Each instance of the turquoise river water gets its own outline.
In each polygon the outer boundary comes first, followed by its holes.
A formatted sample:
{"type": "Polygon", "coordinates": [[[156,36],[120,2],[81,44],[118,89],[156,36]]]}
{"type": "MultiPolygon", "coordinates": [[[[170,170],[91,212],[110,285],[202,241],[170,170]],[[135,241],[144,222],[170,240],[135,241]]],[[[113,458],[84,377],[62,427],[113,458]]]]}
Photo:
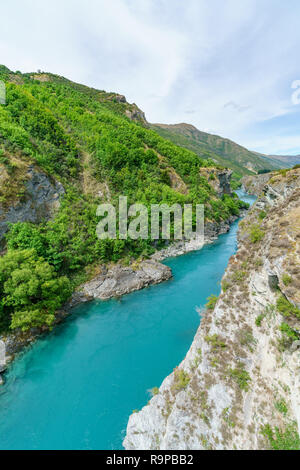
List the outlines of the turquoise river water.
{"type": "MultiPolygon", "coordinates": [[[[131,412],[144,406],[150,398],[150,389],[161,384],[162,380],[181,362],[189,348],[200,322],[198,309],[203,307],[208,296],[220,293],[220,282],[230,257],[236,250],[237,222],[234,222],[229,233],[221,236],[213,244],[205,246],[202,250],[165,261],[172,269],[174,278],[167,282],[124,296],[120,300],[96,301],[77,307],[73,315],[50,334],[40,339],[16,359],[6,375],[6,383],[0,390],[0,449],[121,449],[128,419],[131,412]]],[[[254,198],[240,194],[250,204],[254,198]]]]}

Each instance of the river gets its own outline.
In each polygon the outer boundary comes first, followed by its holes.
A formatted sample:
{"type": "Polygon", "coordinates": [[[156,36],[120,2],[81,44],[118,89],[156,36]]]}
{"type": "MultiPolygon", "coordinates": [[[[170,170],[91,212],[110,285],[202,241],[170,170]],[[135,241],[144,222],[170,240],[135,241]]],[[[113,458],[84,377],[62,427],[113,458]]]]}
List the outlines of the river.
{"type": "MultiPolygon", "coordinates": [[[[15,360],[6,375],[6,384],[0,388],[0,449],[121,449],[128,419],[133,410],[143,407],[151,397],[150,389],[160,385],[162,381],[183,359],[191,344],[200,321],[199,311],[203,308],[209,295],[220,293],[220,282],[230,257],[237,249],[236,237],[238,222],[234,222],[229,233],[220,236],[218,240],[199,251],[164,261],[172,269],[174,278],[170,281],[124,296],[120,300],[94,301],[76,308],[73,315],[50,334],[40,339],[15,360]]],[[[251,204],[255,198],[246,195],[240,191],[238,195],[251,204]]]]}

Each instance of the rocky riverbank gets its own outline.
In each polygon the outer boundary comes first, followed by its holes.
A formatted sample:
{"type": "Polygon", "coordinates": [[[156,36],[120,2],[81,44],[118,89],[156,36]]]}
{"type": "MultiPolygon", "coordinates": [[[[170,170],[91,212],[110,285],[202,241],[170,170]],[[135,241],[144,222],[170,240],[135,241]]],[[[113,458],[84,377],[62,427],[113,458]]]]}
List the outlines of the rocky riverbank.
{"type": "MultiPolygon", "coordinates": [[[[156,252],[152,255],[152,259],[159,261],[172,257],[180,256],[189,252],[201,249],[206,244],[212,243],[221,235],[228,232],[232,223],[240,217],[232,216],[225,221],[223,221],[218,224],[214,222],[209,222],[205,223],[204,230],[204,237],[195,237],[190,240],[185,240],[179,241],[169,245],[168,247],[156,252]]],[[[246,214],[247,210],[242,210],[240,216],[241,218],[246,214]]]]}
{"type": "Polygon", "coordinates": [[[300,449],[300,340],[300,274],[299,270],[300,252],[300,170],[292,170],[285,173],[273,174],[263,187],[261,196],[244,220],[240,223],[238,252],[231,258],[222,282],[222,293],[204,314],[197,334],[185,359],[164,382],[146,407],[130,416],[124,446],[128,450],[147,449],[170,450],[207,449],[300,449]]]}
{"type": "Polygon", "coordinates": [[[153,260],[146,260],[139,263],[134,264],[129,267],[123,267],[119,265],[116,265],[109,269],[104,267],[99,275],[94,279],[83,286],[81,292],[89,299],[99,299],[104,300],[124,295],[134,291],[139,290],[152,284],[157,284],[172,278],[172,273],[170,268],[153,260]]]}

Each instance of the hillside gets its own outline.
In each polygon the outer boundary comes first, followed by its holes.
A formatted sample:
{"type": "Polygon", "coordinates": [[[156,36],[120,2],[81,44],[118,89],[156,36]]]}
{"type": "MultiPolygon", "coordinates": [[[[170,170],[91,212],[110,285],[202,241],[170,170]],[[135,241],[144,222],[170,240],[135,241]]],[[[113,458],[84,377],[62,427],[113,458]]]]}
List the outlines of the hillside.
{"type": "Polygon", "coordinates": [[[99,203],[109,201],[117,205],[119,195],[127,195],[129,204],[139,202],[149,207],[156,203],[205,204],[205,219],[217,226],[237,215],[244,204],[228,191],[220,192],[219,177],[223,179],[226,172],[209,159],[201,159],[195,153],[172,144],[147,127],[144,114],[135,104],[128,104],[124,96],[89,88],[49,73],[28,74],[14,73],[0,65],[0,79],[6,83],[6,104],[0,106],[0,232],[3,255],[0,259],[0,331],[15,329],[25,332],[34,327],[43,329],[51,327],[55,321],[57,311],[78,285],[98,274],[100,264],[121,262],[129,265],[135,259],[147,257],[165,246],[165,241],[111,239],[99,240],[96,235],[96,227],[99,220],[95,213],[99,203]]]}
{"type": "Polygon", "coordinates": [[[284,168],[290,168],[298,164],[300,164],[300,155],[271,155],[267,157],[270,158],[274,161],[278,162],[278,164],[282,164],[284,168]]]}
{"type": "Polygon", "coordinates": [[[238,176],[254,174],[260,171],[277,169],[284,165],[280,162],[272,161],[272,159],[250,151],[243,147],[228,139],[223,138],[219,136],[210,134],[200,131],[195,127],[189,124],[182,123],[173,125],[157,124],[151,124],[151,128],[159,133],[163,137],[198,154],[202,158],[210,157],[220,164],[231,168],[238,176]]]}
{"type": "Polygon", "coordinates": [[[300,280],[299,271],[300,249],[300,169],[276,171],[264,185],[259,198],[239,226],[239,245],[237,253],[231,257],[222,281],[222,291],[219,297],[212,296],[202,316],[201,323],[193,342],[184,360],[153,394],[153,398],[142,410],[131,415],[124,444],[127,450],[147,449],[174,450],[208,449],[213,450],[252,450],[263,449],[286,450],[300,450],[299,352],[300,342],[300,280]]]}

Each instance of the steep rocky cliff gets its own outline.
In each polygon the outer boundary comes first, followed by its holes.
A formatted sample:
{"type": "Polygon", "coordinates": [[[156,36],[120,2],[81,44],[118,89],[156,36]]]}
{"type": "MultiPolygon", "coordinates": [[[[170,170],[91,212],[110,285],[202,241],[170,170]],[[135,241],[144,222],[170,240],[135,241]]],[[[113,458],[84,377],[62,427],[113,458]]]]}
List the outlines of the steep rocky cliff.
{"type": "Polygon", "coordinates": [[[300,296],[299,250],[300,232],[300,169],[274,174],[264,185],[263,193],[245,219],[240,223],[238,252],[231,258],[222,282],[222,291],[219,298],[211,301],[208,309],[204,312],[200,327],[185,359],[163,383],[148,405],[130,417],[124,447],[128,449],[300,449],[299,431],[300,427],[300,296]]]}
{"type": "Polygon", "coordinates": [[[8,229],[9,223],[24,222],[32,222],[36,223],[40,222],[44,219],[49,219],[58,209],[60,205],[60,198],[65,192],[62,184],[51,178],[44,172],[33,165],[17,157],[10,156],[10,158],[3,159],[4,164],[0,162],[0,243],[8,229]]]}
{"type": "Polygon", "coordinates": [[[253,195],[259,196],[262,190],[265,185],[269,180],[271,177],[270,173],[266,173],[261,175],[253,176],[244,176],[242,179],[242,185],[246,192],[253,195]]]}
{"type": "Polygon", "coordinates": [[[221,198],[225,194],[232,194],[230,183],[231,182],[232,170],[228,169],[221,170],[215,169],[203,168],[201,170],[201,174],[208,179],[210,183],[213,187],[217,194],[221,198]]]}

